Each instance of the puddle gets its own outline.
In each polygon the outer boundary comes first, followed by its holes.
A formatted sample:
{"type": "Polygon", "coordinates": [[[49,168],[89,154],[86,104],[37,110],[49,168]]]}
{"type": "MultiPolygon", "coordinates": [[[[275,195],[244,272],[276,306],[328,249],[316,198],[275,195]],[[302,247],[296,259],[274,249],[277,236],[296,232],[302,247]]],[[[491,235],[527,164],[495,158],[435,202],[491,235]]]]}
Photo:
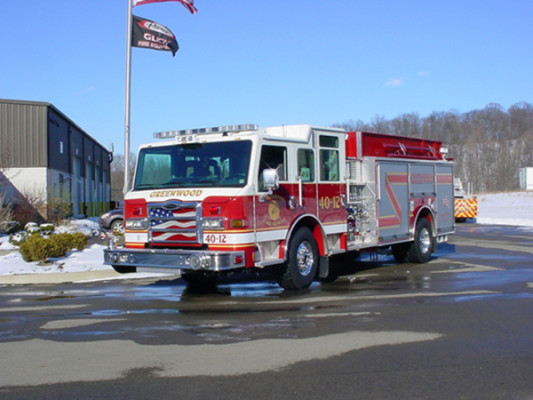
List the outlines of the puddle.
{"type": "Polygon", "coordinates": [[[494,294],[475,295],[461,296],[453,297],[449,299],[443,298],[443,303],[447,301],[456,303],[465,302],[480,301],[502,299],[509,299],[507,300],[516,299],[528,299],[533,298],[533,293],[492,293],[494,294]]]}

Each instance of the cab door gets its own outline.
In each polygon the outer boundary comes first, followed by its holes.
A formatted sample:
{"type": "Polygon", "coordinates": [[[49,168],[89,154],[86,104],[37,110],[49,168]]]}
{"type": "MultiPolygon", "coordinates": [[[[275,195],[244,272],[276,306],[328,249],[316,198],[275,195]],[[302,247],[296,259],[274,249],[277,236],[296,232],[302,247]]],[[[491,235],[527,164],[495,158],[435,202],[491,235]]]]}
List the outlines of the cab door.
{"type": "Polygon", "coordinates": [[[321,222],[327,234],[334,234],[346,231],[347,215],[344,203],[346,192],[346,184],[340,179],[344,177],[344,157],[345,145],[343,140],[337,135],[319,134],[318,165],[318,175],[319,180],[317,197],[318,215],[321,222]]]}
{"type": "Polygon", "coordinates": [[[284,240],[294,214],[290,209],[295,193],[294,184],[289,184],[288,177],[289,154],[287,146],[264,144],[261,146],[257,179],[258,195],[255,196],[255,221],[257,240],[259,242],[284,240]],[[264,188],[263,175],[264,169],[276,169],[279,179],[279,188],[270,193],[264,188]]]}
{"type": "Polygon", "coordinates": [[[315,152],[313,148],[298,148],[296,151],[297,169],[296,173],[297,189],[296,195],[294,197],[297,207],[303,212],[315,215],[318,215],[317,200],[317,182],[316,171],[315,152]]]}

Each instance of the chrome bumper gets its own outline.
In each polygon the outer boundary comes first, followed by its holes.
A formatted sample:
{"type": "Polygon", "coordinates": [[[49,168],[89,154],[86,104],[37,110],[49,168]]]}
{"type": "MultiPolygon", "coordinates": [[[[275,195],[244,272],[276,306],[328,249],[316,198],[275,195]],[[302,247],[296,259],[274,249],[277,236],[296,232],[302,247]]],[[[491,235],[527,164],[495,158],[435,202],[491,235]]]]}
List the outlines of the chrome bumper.
{"type": "Polygon", "coordinates": [[[182,250],[160,249],[131,249],[121,248],[109,249],[104,249],[104,264],[115,266],[123,266],[145,268],[162,268],[197,271],[199,270],[210,271],[223,271],[245,267],[245,255],[243,251],[227,252],[217,252],[201,250],[182,250]]]}

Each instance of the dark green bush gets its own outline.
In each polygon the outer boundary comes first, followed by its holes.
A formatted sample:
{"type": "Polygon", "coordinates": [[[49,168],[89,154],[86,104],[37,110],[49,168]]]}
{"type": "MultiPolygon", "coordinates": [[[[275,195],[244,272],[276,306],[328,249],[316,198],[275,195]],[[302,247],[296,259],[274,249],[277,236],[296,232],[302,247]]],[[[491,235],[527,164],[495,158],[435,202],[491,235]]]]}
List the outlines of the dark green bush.
{"type": "Polygon", "coordinates": [[[72,248],[70,244],[71,240],[70,238],[71,234],[65,233],[50,235],[48,239],[50,243],[49,244],[49,251],[48,257],[61,257],[65,255],[72,248]]]}
{"type": "Polygon", "coordinates": [[[37,233],[31,235],[23,242],[19,245],[19,250],[24,260],[28,262],[33,261],[39,261],[47,259],[48,255],[51,251],[50,244],[49,240],[44,238],[37,233]]]}
{"type": "Polygon", "coordinates": [[[54,231],[55,227],[53,224],[48,223],[46,224],[42,224],[39,226],[39,230],[44,233],[50,233],[54,231]]]}
{"type": "Polygon", "coordinates": [[[70,247],[74,248],[80,251],[86,248],[88,243],[88,237],[82,233],[78,232],[71,234],[70,240],[71,238],[70,247]]]}
{"type": "Polygon", "coordinates": [[[47,238],[42,237],[40,234],[36,233],[29,236],[28,239],[21,243],[19,247],[19,251],[26,262],[37,261],[44,261],[50,257],[62,257],[66,255],[68,251],[73,249],[82,250],[87,246],[88,238],[83,234],[78,232],[73,234],[67,233],[63,233],[51,235],[47,238]]]}

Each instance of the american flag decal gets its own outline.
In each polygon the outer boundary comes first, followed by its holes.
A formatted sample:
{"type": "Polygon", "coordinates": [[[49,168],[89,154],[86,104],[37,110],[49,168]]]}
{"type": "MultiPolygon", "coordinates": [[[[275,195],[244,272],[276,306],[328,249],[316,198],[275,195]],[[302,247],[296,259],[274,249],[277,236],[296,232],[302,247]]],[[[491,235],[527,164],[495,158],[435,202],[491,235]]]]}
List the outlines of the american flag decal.
{"type": "Polygon", "coordinates": [[[152,243],[198,243],[199,232],[198,228],[197,209],[196,203],[173,203],[173,209],[164,208],[162,204],[152,204],[148,206],[149,236],[152,243]]]}

